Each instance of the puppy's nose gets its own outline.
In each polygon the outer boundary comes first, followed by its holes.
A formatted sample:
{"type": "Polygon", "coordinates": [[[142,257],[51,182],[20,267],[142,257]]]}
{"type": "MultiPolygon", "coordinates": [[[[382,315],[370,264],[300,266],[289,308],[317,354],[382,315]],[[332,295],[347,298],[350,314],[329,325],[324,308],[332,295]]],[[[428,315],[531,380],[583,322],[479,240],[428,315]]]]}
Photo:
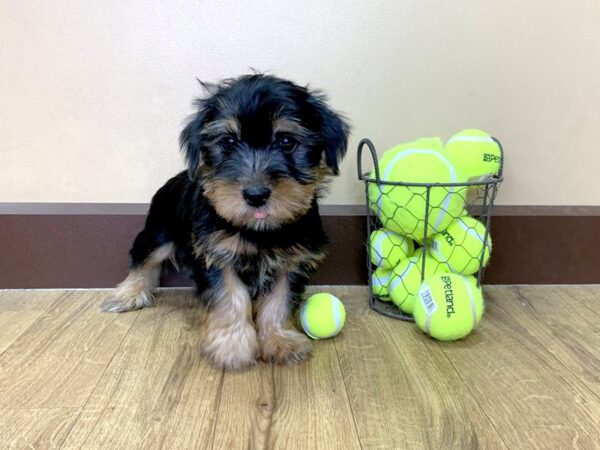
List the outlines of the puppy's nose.
{"type": "Polygon", "coordinates": [[[259,207],[265,204],[271,193],[270,189],[266,187],[250,187],[243,190],[243,196],[247,204],[253,207],[259,207]]]}

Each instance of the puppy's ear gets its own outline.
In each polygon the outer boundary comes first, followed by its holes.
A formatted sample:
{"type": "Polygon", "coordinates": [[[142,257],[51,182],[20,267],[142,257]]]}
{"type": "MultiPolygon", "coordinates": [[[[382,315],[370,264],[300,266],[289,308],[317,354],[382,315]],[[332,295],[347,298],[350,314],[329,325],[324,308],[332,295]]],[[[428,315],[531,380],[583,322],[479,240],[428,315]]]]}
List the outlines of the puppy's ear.
{"type": "Polygon", "coordinates": [[[198,112],[192,115],[188,123],[182,131],[179,138],[180,146],[185,158],[188,170],[188,176],[192,181],[197,176],[201,166],[203,138],[201,134],[201,130],[205,124],[207,116],[207,108],[198,101],[197,103],[199,108],[198,112]]]}
{"type": "Polygon", "coordinates": [[[324,141],[324,150],[325,162],[335,176],[339,173],[339,164],[347,151],[348,139],[350,131],[350,127],[346,118],[330,109],[326,103],[326,97],[322,94],[313,92],[309,98],[309,102],[313,107],[319,118],[321,131],[324,141]]]}

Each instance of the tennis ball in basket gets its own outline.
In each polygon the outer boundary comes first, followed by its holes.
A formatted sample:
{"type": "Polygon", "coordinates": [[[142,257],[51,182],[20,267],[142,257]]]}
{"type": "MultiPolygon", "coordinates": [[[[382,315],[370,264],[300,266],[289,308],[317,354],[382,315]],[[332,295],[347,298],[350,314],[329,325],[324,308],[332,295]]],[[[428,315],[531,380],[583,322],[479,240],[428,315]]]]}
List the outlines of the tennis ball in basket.
{"type": "Polygon", "coordinates": [[[422,277],[423,258],[424,252],[422,248],[419,248],[412,257],[400,263],[393,271],[393,276],[388,289],[393,303],[405,313],[412,314],[416,295],[418,292],[422,282],[422,278],[426,279],[443,270],[442,266],[434,259],[429,255],[426,256],[425,265],[425,276],[422,277]]]}
{"type": "MultiPolygon", "coordinates": [[[[423,238],[426,216],[428,221],[427,234],[430,235],[443,230],[449,225],[453,218],[458,216],[464,207],[464,200],[463,196],[466,191],[465,187],[448,187],[434,186],[429,189],[429,206],[426,212],[427,200],[427,188],[422,186],[401,186],[379,185],[376,203],[376,209],[383,225],[391,230],[421,242],[423,238]]],[[[415,146],[401,151],[391,151],[390,156],[384,155],[380,167],[382,180],[411,183],[448,183],[463,182],[464,178],[455,168],[448,158],[435,149],[415,146]]]]}
{"type": "MultiPolygon", "coordinates": [[[[417,140],[406,143],[400,144],[386,151],[379,160],[378,164],[380,175],[380,180],[382,180],[384,167],[394,154],[406,150],[414,148],[423,148],[432,149],[440,151],[443,149],[444,145],[440,137],[431,137],[429,138],[421,138],[417,140]]],[[[368,186],[368,191],[369,205],[372,211],[380,217],[384,225],[388,218],[381,210],[381,201],[383,194],[382,187],[371,181],[368,186]]],[[[374,168],[370,173],[369,177],[374,180],[376,179],[376,173],[374,168]]]]}
{"type": "Polygon", "coordinates": [[[317,293],[308,298],[301,308],[300,317],[301,324],[306,334],[313,339],[323,339],[335,336],[340,332],[344,325],[346,317],[345,308],[341,301],[336,297],[328,293],[317,293]]]}
{"type": "Polygon", "coordinates": [[[451,137],[446,144],[444,152],[453,163],[463,171],[468,178],[476,178],[481,179],[493,174],[497,174],[500,170],[501,158],[501,152],[500,145],[487,133],[483,131],[474,129],[469,129],[460,132],[451,137]]]}
{"type": "Polygon", "coordinates": [[[394,267],[401,261],[409,257],[414,251],[414,244],[412,240],[388,230],[380,229],[372,232],[369,239],[370,247],[370,258],[372,263],[380,267],[390,269],[394,267]]]}
{"type": "Polygon", "coordinates": [[[390,269],[387,269],[383,267],[378,267],[372,274],[372,284],[373,294],[378,298],[383,301],[389,302],[391,299],[389,295],[389,285],[394,272],[390,269]]]}
{"type": "Polygon", "coordinates": [[[414,318],[418,327],[436,339],[443,341],[449,341],[461,339],[468,335],[480,321],[484,307],[481,289],[476,286],[476,279],[472,276],[467,276],[456,274],[442,274],[428,278],[420,288],[414,308],[414,318]]]}
{"type": "Polygon", "coordinates": [[[475,273],[479,270],[481,261],[484,267],[488,263],[492,247],[491,236],[488,234],[486,242],[484,243],[485,234],[486,230],[483,224],[474,218],[465,216],[455,219],[447,229],[435,235],[431,241],[430,252],[433,257],[441,263],[446,265],[450,271],[469,275],[475,273]],[[483,252],[483,261],[481,259],[483,252]]]}

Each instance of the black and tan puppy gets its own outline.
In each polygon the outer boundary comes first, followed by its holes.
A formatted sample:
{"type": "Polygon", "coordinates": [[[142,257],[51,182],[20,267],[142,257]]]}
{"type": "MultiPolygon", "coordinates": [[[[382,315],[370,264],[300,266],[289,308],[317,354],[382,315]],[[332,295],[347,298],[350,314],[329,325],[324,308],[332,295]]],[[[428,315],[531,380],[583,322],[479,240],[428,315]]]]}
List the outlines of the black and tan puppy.
{"type": "Polygon", "coordinates": [[[293,363],[305,360],[310,354],[310,341],[291,326],[291,315],[312,273],[323,256],[326,241],[318,211],[317,199],[328,177],[338,173],[338,165],[347,148],[348,124],[327,106],[322,95],[275,77],[257,74],[224,81],[217,85],[204,86],[209,94],[196,102],[197,111],[181,134],[180,141],[189,168],[167,182],[153,197],[145,227],[137,236],[131,248],[131,272],[103,305],[104,311],[123,312],[152,305],[152,292],[157,286],[163,263],[168,260],[191,270],[202,305],[205,309],[203,328],[202,351],[215,365],[228,369],[240,369],[252,364],[259,358],[279,363],[293,363]]]}

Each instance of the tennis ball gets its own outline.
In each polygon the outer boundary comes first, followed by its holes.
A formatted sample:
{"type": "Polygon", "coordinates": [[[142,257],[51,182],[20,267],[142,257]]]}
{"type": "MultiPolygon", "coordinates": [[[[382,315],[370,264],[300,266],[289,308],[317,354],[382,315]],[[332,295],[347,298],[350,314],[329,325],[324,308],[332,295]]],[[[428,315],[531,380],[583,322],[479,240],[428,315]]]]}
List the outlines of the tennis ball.
{"type": "Polygon", "coordinates": [[[405,313],[412,314],[416,296],[422,283],[422,280],[441,272],[443,268],[437,261],[427,254],[425,261],[425,276],[422,278],[423,258],[424,252],[422,248],[419,248],[412,257],[400,263],[393,271],[393,275],[388,289],[393,303],[405,313]]]}
{"type": "Polygon", "coordinates": [[[430,252],[435,259],[448,267],[449,271],[470,275],[476,273],[480,268],[481,261],[484,266],[488,263],[492,247],[491,236],[488,234],[485,244],[484,241],[486,229],[482,223],[471,217],[459,217],[453,221],[447,229],[435,235],[431,241],[430,252]]]}
{"type": "Polygon", "coordinates": [[[414,314],[415,322],[419,328],[438,340],[447,341],[458,340],[468,335],[474,328],[480,320],[484,310],[483,298],[481,290],[476,284],[476,279],[472,276],[467,276],[456,274],[441,274],[426,279],[418,293],[418,299],[415,303],[414,314]]]}
{"type": "Polygon", "coordinates": [[[323,339],[335,336],[341,331],[345,322],[346,316],[344,305],[338,298],[328,293],[318,293],[309,297],[303,305],[300,313],[301,325],[308,336],[314,339],[323,339]]]}
{"type": "Polygon", "coordinates": [[[390,269],[396,266],[402,260],[408,258],[414,251],[414,244],[412,240],[388,230],[379,229],[372,232],[369,239],[370,245],[370,258],[372,263],[378,266],[390,269]]]}
{"type": "Polygon", "coordinates": [[[378,267],[372,274],[372,284],[373,294],[378,298],[383,301],[389,302],[391,299],[389,295],[389,290],[388,290],[390,281],[393,275],[393,271],[391,269],[387,269],[383,267],[378,267]]]}
{"type": "MultiPolygon", "coordinates": [[[[434,137],[430,138],[421,138],[414,141],[398,145],[386,151],[379,160],[378,164],[380,171],[380,178],[383,182],[383,173],[384,167],[394,154],[404,150],[408,150],[414,148],[423,148],[434,149],[440,151],[443,149],[444,145],[440,137],[434,137]]],[[[374,213],[381,216],[380,206],[383,193],[380,186],[373,182],[368,184],[368,190],[369,206],[374,213]]],[[[370,173],[369,177],[374,180],[376,179],[376,173],[374,168],[370,173]]]]}
{"type": "MultiPolygon", "coordinates": [[[[429,188],[429,207],[426,212],[428,187],[422,186],[408,186],[374,185],[371,189],[370,199],[375,199],[375,209],[384,227],[421,242],[425,231],[425,218],[427,218],[427,234],[430,235],[443,230],[448,226],[454,217],[458,216],[464,207],[465,187],[450,187],[434,186],[429,188]]],[[[380,180],[410,183],[450,183],[463,182],[464,178],[447,158],[436,148],[415,147],[399,150],[393,149],[384,154],[380,164],[381,171],[380,180]]]]}
{"type": "Polygon", "coordinates": [[[489,134],[483,131],[474,129],[469,129],[460,132],[451,137],[446,144],[444,149],[444,153],[455,165],[463,171],[468,178],[475,178],[482,179],[499,172],[501,161],[501,148],[497,141],[492,138],[489,134]]]}

